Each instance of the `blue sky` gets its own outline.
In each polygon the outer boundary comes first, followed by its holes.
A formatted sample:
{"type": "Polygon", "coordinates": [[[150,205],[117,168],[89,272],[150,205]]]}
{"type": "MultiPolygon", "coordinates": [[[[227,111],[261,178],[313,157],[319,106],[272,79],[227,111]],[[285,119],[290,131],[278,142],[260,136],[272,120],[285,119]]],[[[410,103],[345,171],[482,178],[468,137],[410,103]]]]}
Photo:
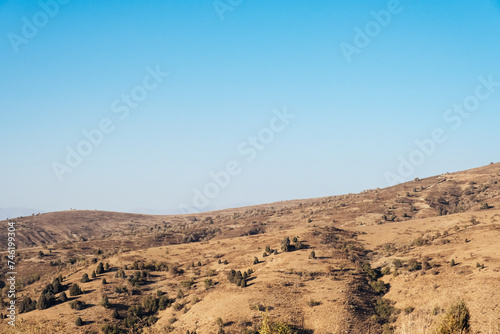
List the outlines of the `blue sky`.
{"type": "Polygon", "coordinates": [[[437,127],[445,132],[448,139],[436,147],[404,180],[472,168],[498,160],[500,95],[499,86],[455,129],[442,117],[448,109],[474,95],[481,77],[500,83],[500,1],[485,0],[461,2],[423,0],[354,2],[350,1],[181,1],[41,1],[0,1],[0,188],[0,207],[32,207],[48,211],[73,208],[130,211],[137,208],[178,210],[181,204],[199,210],[348,193],[388,185],[387,173],[399,176],[400,157],[407,159],[418,148],[414,141],[428,139],[437,127]],[[53,163],[66,164],[67,147],[75,148],[86,139],[81,131],[95,129],[107,118],[114,127],[73,170],[58,177],[53,163]],[[250,162],[237,148],[269,126],[276,109],[283,110],[296,116],[250,162]],[[158,68],[169,74],[122,120],[110,105],[142,84],[149,71],[158,68]],[[193,205],[197,188],[204,195],[203,188],[213,181],[209,173],[224,170],[230,161],[237,161],[241,170],[200,207],[193,205]],[[341,48],[342,42],[355,47],[356,27],[366,34],[367,27],[376,27],[368,44],[347,60],[341,48]],[[371,12],[389,11],[390,22],[384,26],[376,22],[371,12]],[[387,10],[390,6],[399,8],[396,14],[387,10]],[[32,23],[37,33],[24,27],[32,23]]]}

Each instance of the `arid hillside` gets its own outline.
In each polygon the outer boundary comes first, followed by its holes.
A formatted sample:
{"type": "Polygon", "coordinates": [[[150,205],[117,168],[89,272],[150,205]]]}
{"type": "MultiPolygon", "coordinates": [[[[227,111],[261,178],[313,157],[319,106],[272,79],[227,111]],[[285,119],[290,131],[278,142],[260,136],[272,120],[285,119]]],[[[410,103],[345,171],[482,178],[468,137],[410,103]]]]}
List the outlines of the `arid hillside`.
{"type": "MultiPolygon", "coordinates": [[[[18,316],[16,329],[9,328],[6,318],[0,324],[0,333],[316,333],[446,333],[443,323],[451,324],[449,309],[456,305],[465,305],[467,315],[460,324],[471,333],[500,333],[500,163],[479,168],[412,181],[389,188],[367,190],[361,193],[306,200],[297,200],[193,215],[153,216],[95,211],[65,211],[15,218],[18,252],[17,305],[23,312],[18,316]]],[[[5,293],[5,263],[1,263],[1,283],[5,293]]],[[[6,243],[6,235],[1,235],[1,243],[6,243]]],[[[2,304],[8,301],[4,292],[2,304]]]]}

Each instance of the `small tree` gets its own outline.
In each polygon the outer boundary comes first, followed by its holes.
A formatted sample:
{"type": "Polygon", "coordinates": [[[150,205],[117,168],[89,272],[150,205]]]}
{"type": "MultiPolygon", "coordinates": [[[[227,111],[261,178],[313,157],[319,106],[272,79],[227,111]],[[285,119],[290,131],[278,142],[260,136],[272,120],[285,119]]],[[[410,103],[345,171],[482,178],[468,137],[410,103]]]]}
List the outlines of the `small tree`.
{"type": "Polygon", "coordinates": [[[309,258],[312,259],[316,259],[316,255],[314,250],[312,251],[311,252],[309,258]]]}
{"type": "Polygon", "coordinates": [[[456,263],[454,259],[453,258],[450,262],[450,266],[453,267],[457,264],[456,263]]]}
{"type": "Polygon", "coordinates": [[[49,307],[49,301],[45,293],[42,293],[39,298],[37,303],[36,308],[39,310],[43,310],[49,307]]]}
{"type": "Polygon", "coordinates": [[[110,306],[109,300],[106,294],[103,294],[102,298],[100,302],[100,305],[106,308],[109,308],[110,306]]]}
{"type": "Polygon", "coordinates": [[[124,271],[121,267],[117,272],[116,271],[115,277],[120,278],[125,278],[126,276],[125,272],[124,271]]]}
{"type": "Polygon", "coordinates": [[[97,271],[93,270],[91,276],[92,279],[95,279],[96,277],[96,272],[97,271]]]}
{"type": "Polygon", "coordinates": [[[282,251],[287,252],[290,250],[290,241],[289,237],[286,237],[281,243],[281,247],[282,251]]]}
{"type": "Polygon", "coordinates": [[[102,283],[103,285],[107,284],[106,278],[102,278],[102,283]]]}
{"type": "Polygon", "coordinates": [[[62,292],[59,297],[60,301],[62,302],[66,302],[67,300],[67,296],[65,292],[62,292]]]}
{"type": "Polygon", "coordinates": [[[81,282],[84,283],[89,282],[90,280],[87,273],[84,273],[81,279],[81,282]]]}
{"type": "Polygon", "coordinates": [[[83,321],[82,321],[81,317],[78,317],[75,321],[75,325],[78,326],[78,327],[83,325],[83,321]]]}
{"type": "Polygon", "coordinates": [[[59,278],[55,278],[52,284],[52,289],[53,293],[57,293],[61,292],[63,288],[61,283],[60,282],[59,278]]]}
{"type": "Polygon", "coordinates": [[[102,263],[103,262],[100,262],[97,267],[96,270],[96,274],[100,275],[100,274],[104,273],[104,267],[102,263]]]}
{"type": "Polygon", "coordinates": [[[79,286],[75,283],[73,284],[72,284],[69,290],[69,292],[70,296],[74,296],[82,294],[83,292],[79,286]]]}
{"type": "Polygon", "coordinates": [[[259,261],[257,257],[254,257],[253,265],[254,263],[254,265],[259,263],[259,261]]]}

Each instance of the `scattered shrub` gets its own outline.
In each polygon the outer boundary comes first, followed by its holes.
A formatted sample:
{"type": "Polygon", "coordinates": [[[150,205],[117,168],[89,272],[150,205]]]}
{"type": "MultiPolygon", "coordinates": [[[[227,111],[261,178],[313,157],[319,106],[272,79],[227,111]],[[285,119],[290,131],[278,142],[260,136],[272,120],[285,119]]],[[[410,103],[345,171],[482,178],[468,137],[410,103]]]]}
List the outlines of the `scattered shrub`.
{"type": "Polygon", "coordinates": [[[415,308],[411,306],[407,306],[409,307],[404,308],[404,313],[407,315],[411,313],[415,310],[415,308]]]}
{"type": "Polygon", "coordinates": [[[463,301],[461,301],[451,305],[447,311],[440,324],[436,333],[439,334],[470,333],[470,314],[468,309],[463,301]]]}
{"type": "Polygon", "coordinates": [[[417,271],[422,269],[422,265],[415,259],[410,259],[408,262],[408,270],[411,271],[417,271]]]}
{"type": "Polygon", "coordinates": [[[312,307],[317,306],[321,304],[321,302],[316,301],[312,299],[310,299],[307,303],[308,306],[312,307]]]}
{"type": "Polygon", "coordinates": [[[100,300],[100,305],[106,308],[109,308],[110,306],[109,300],[106,294],[105,293],[102,297],[101,302],[100,300]]]}
{"type": "Polygon", "coordinates": [[[389,300],[382,298],[380,298],[376,300],[375,310],[381,322],[387,322],[392,314],[395,310],[395,309],[392,305],[392,304],[389,300]]]}
{"type": "Polygon", "coordinates": [[[81,318],[79,316],[75,321],[75,325],[78,326],[78,327],[83,325],[83,322],[81,318]]]}
{"type": "Polygon", "coordinates": [[[214,284],[214,283],[212,279],[205,279],[204,284],[206,290],[208,290],[215,285],[214,284]]]}
{"type": "Polygon", "coordinates": [[[99,275],[103,273],[104,273],[104,267],[102,262],[100,262],[97,267],[95,272],[97,272],[95,273],[99,275]]]}
{"type": "Polygon", "coordinates": [[[20,314],[21,313],[25,313],[33,310],[36,309],[37,303],[36,301],[32,301],[30,297],[26,296],[19,302],[18,309],[20,314]]]}
{"type": "Polygon", "coordinates": [[[290,242],[289,237],[286,237],[281,243],[281,250],[284,252],[288,252],[290,249],[290,242]]]}
{"type": "Polygon", "coordinates": [[[312,251],[311,252],[309,256],[309,259],[316,259],[316,255],[314,250],[312,251]]]}
{"type": "Polygon", "coordinates": [[[84,273],[81,279],[81,282],[84,283],[88,282],[90,281],[89,277],[87,273],[84,273]]]}
{"type": "Polygon", "coordinates": [[[374,291],[378,294],[383,294],[387,293],[387,287],[384,281],[380,280],[378,280],[371,283],[370,284],[374,291]]]}
{"type": "Polygon", "coordinates": [[[83,292],[79,286],[75,283],[73,284],[72,284],[69,290],[69,292],[70,296],[74,296],[82,294],[83,292]]]}
{"type": "Polygon", "coordinates": [[[71,309],[80,310],[84,309],[86,304],[82,301],[78,300],[73,300],[75,301],[70,302],[70,305],[71,309]]]}

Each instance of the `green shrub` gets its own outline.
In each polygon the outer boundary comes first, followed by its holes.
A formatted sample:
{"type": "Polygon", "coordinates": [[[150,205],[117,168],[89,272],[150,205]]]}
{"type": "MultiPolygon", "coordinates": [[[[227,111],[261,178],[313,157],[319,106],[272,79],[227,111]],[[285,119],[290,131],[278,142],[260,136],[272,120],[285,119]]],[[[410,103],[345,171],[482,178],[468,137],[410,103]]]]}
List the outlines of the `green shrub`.
{"type": "Polygon", "coordinates": [[[84,309],[86,304],[85,303],[85,302],[79,300],[75,300],[71,302],[70,301],[70,305],[71,309],[80,310],[84,309]]]}
{"type": "Polygon", "coordinates": [[[36,305],[36,308],[39,310],[43,310],[49,308],[53,303],[53,295],[50,293],[42,293],[40,296],[36,305]]]}
{"type": "Polygon", "coordinates": [[[120,278],[125,278],[126,276],[124,270],[121,268],[120,268],[115,275],[115,277],[120,278]]]}
{"type": "Polygon", "coordinates": [[[90,281],[89,277],[87,273],[84,273],[81,279],[81,282],[84,283],[88,282],[90,281]]]}
{"type": "Polygon", "coordinates": [[[83,292],[79,286],[75,283],[73,284],[72,284],[69,290],[69,292],[70,296],[74,296],[82,294],[83,292]]]}
{"type": "Polygon", "coordinates": [[[380,280],[378,280],[369,284],[371,285],[371,286],[375,292],[375,293],[380,294],[385,294],[387,291],[387,287],[384,281],[380,280]]]}
{"type": "Polygon", "coordinates": [[[206,290],[208,290],[215,285],[214,284],[214,283],[212,279],[205,279],[204,284],[206,290]]]}
{"type": "Polygon", "coordinates": [[[95,272],[97,273],[95,274],[99,274],[97,275],[104,273],[104,267],[102,262],[100,262],[97,267],[95,272]]]}
{"type": "Polygon", "coordinates": [[[281,248],[283,252],[288,252],[290,249],[290,241],[289,237],[286,237],[281,243],[281,248]]]}
{"type": "Polygon", "coordinates": [[[437,330],[436,334],[445,334],[466,333],[470,333],[470,314],[468,309],[463,301],[460,301],[450,306],[442,320],[437,330]]]}
{"type": "Polygon", "coordinates": [[[311,252],[309,256],[309,259],[316,259],[316,255],[314,250],[312,251],[311,252]]]}
{"type": "Polygon", "coordinates": [[[407,306],[409,307],[404,308],[404,310],[403,310],[406,315],[410,314],[411,313],[415,310],[415,308],[411,306],[407,306]]]}
{"type": "Polygon", "coordinates": [[[147,295],[142,298],[141,303],[142,307],[144,310],[144,312],[153,314],[157,312],[159,308],[159,299],[151,295],[147,295]]]}
{"type": "Polygon", "coordinates": [[[118,334],[123,333],[120,329],[120,328],[115,325],[107,324],[105,324],[101,326],[101,330],[103,334],[118,334]]]}
{"type": "Polygon", "coordinates": [[[415,259],[410,259],[408,262],[408,270],[411,271],[417,271],[422,269],[422,265],[415,259]]]}
{"type": "Polygon", "coordinates": [[[381,322],[387,322],[392,314],[395,310],[395,309],[392,305],[392,304],[389,300],[382,298],[380,298],[376,300],[375,310],[381,322]]]}
{"type": "Polygon", "coordinates": [[[100,302],[100,305],[106,308],[109,308],[110,306],[109,300],[106,294],[103,294],[102,298],[100,302]]]}
{"type": "Polygon", "coordinates": [[[26,296],[24,296],[20,303],[19,301],[18,307],[19,313],[25,313],[33,310],[36,309],[37,303],[36,301],[32,301],[30,297],[26,296]]]}
{"type": "Polygon", "coordinates": [[[320,305],[321,303],[312,299],[310,299],[307,303],[308,306],[312,307],[320,305]]]}

